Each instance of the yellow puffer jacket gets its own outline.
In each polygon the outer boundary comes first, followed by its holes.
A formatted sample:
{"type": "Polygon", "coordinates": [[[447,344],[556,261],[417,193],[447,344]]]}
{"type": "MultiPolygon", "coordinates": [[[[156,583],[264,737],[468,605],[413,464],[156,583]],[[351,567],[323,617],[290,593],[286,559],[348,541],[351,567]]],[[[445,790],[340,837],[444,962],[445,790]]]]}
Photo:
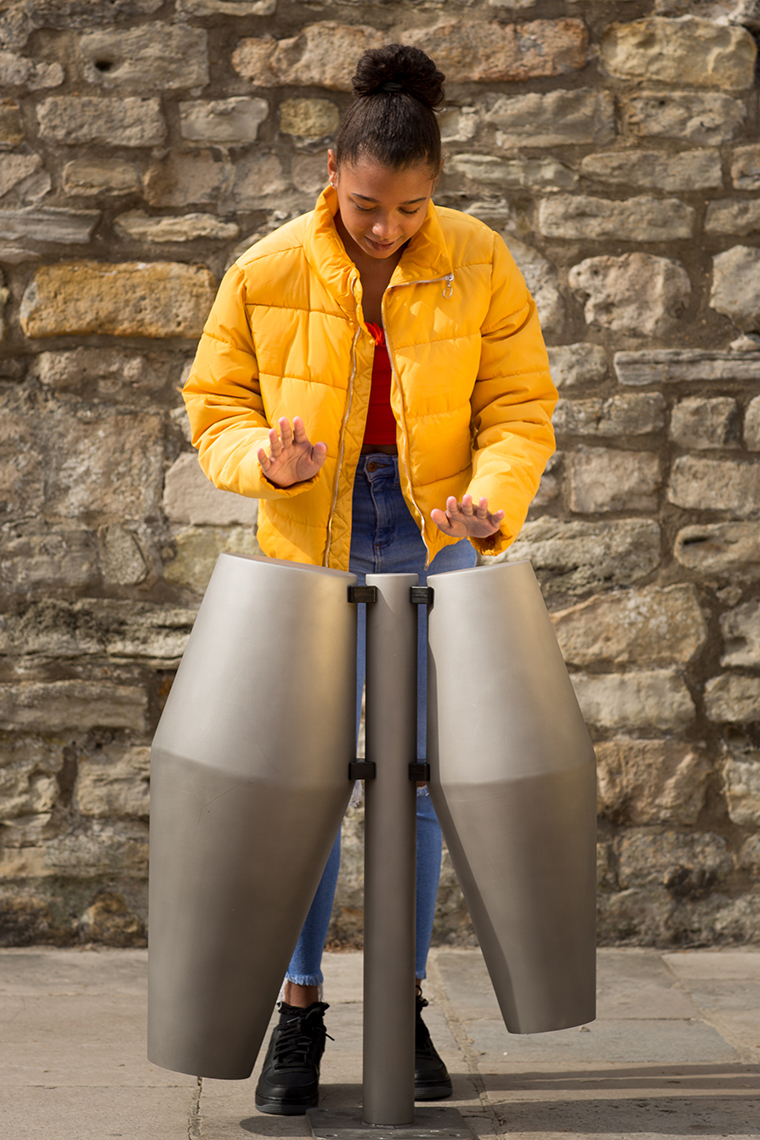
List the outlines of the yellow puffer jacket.
{"type": "MultiPolygon", "coordinates": [[[[363,441],[375,343],[363,320],[361,281],[333,225],[338,196],[328,187],[312,212],[292,221],[252,246],[226,273],[202,336],[184,395],[202,468],[217,487],[261,499],[258,536],[262,549],[272,557],[348,569],[353,481],[363,441]],[[327,459],[316,478],[283,490],[267,482],[257,458],[257,449],[268,445],[267,430],[281,417],[302,416],[309,440],[327,443],[327,459]]],[[[448,496],[488,497],[489,509],[506,511],[500,533],[472,544],[490,555],[504,550],[517,535],[555,442],[550,418],[556,399],[535,305],[502,239],[477,219],[430,204],[422,227],[407,246],[383,299],[383,320],[393,373],[392,394],[403,495],[424,537],[429,561],[452,540],[440,531],[430,517],[433,507],[444,508],[448,496]]]]}

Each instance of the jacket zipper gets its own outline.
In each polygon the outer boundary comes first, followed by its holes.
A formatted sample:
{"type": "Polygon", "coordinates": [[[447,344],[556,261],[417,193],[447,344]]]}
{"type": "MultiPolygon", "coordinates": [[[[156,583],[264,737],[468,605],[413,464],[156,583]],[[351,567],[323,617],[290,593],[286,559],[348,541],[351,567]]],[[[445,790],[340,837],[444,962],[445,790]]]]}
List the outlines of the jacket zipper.
{"type": "MultiPolygon", "coordinates": [[[[399,393],[402,411],[402,433],[404,444],[404,450],[403,463],[407,479],[411,499],[418,516],[422,538],[427,552],[426,563],[426,569],[429,564],[430,551],[425,536],[425,521],[421,511],[412,493],[412,482],[409,468],[408,453],[409,448],[406,421],[406,410],[403,391],[395,367],[385,314],[385,293],[381,305],[383,317],[383,325],[392,371],[399,393]]],[[[387,288],[400,288],[412,284],[417,285],[434,283],[441,280],[447,282],[442,295],[447,299],[452,295],[454,274],[450,273],[434,279],[405,282],[387,288]]]]}
{"type": "MultiPolygon", "coordinates": [[[[352,344],[352,365],[349,380],[347,400],[341,429],[339,453],[334,486],[334,492],[327,529],[327,540],[323,564],[325,567],[329,566],[329,559],[332,537],[332,528],[339,492],[339,480],[344,456],[345,444],[345,431],[352,404],[354,382],[357,364],[356,357],[356,346],[361,330],[361,326],[358,321],[352,344]]],[[[355,290],[356,278],[352,278],[351,291],[356,303],[356,295],[355,290]]]]}

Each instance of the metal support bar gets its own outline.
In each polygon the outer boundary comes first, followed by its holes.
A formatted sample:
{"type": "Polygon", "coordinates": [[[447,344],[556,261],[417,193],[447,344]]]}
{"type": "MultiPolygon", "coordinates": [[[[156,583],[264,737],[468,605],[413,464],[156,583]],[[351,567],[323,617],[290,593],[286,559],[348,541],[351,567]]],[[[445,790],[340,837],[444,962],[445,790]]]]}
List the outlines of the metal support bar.
{"type": "Polygon", "coordinates": [[[430,765],[425,762],[414,762],[409,764],[409,779],[413,781],[422,781],[427,782],[430,778],[430,765]]]}
{"type": "Polygon", "coordinates": [[[418,585],[410,588],[410,599],[413,605],[432,605],[434,600],[434,588],[430,586],[422,586],[418,585]]]}
{"type": "Polygon", "coordinates": [[[416,734],[416,708],[417,620],[410,598],[410,589],[418,580],[414,574],[369,574],[367,584],[377,589],[377,603],[367,609],[366,713],[366,756],[377,762],[376,778],[366,784],[365,841],[364,1004],[363,1063],[363,1121],[369,1125],[410,1126],[414,1119],[414,1005],[416,790],[409,776],[409,753],[416,734]]]}

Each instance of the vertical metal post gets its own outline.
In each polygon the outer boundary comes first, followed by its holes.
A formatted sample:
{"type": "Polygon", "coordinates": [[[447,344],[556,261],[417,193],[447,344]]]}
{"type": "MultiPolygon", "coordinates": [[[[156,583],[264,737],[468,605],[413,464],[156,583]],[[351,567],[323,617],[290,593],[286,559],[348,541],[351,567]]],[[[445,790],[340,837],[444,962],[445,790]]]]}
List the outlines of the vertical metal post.
{"type": "Polygon", "coordinates": [[[366,782],[365,845],[363,1090],[363,1122],[372,1125],[410,1125],[414,1119],[414,993],[416,824],[416,787],[409,774],[409,763],[415,760],[416,710],[417,615],[409,591],[418,581],[416,574],[378,574],[367,576],[367,584],[377,588],[377,602],[367,606],[366,703],[366,757],[376,763],[376,778],[366,782]]]}

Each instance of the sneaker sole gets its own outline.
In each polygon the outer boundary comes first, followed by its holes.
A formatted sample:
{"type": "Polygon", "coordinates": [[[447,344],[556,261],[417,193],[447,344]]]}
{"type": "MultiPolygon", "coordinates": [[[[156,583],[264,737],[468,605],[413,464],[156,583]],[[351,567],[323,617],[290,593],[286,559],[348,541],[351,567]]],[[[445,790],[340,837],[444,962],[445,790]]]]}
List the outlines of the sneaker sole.
{"type": "Polygon", "coordinates": [[[440,1085],[419,1086],[415,1086],[414,1095],[415,1101],[436,1100],[449,1098],[452,1094],[452,1088],[450,1084],[438,1084],[440,1085]]]}
{"type": "Polygon", "coordinates": [[[279,1100],[263,1101],[257,1095],[255,1098],[255,1105],[258,1111],[265,1114],[288,1116],[304,1115],[307,1109],[318,1105],[318,1097],[311,1098],[302,1102],[286,1102],[279,1100]]]}

